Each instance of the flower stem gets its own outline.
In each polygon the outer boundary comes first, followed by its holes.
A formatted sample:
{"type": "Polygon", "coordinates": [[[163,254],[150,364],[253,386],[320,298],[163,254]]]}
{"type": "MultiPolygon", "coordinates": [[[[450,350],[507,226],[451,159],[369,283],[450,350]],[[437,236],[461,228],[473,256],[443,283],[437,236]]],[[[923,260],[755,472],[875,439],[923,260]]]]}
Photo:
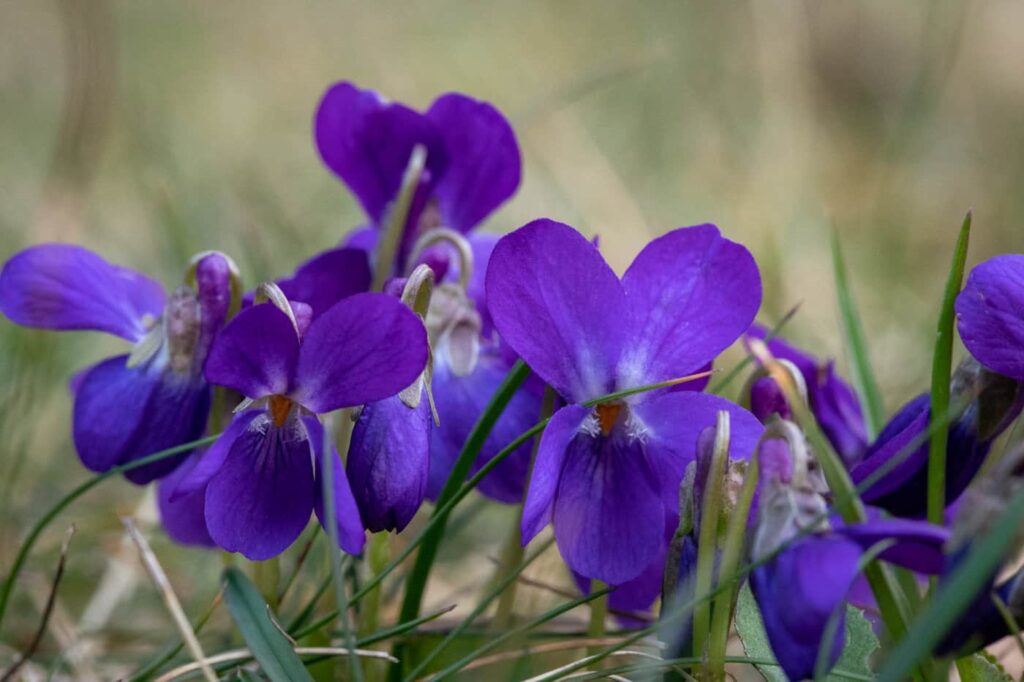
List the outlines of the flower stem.
{"type": "MultiPolygon", "coordinates": [[[[720,411],[717,418],[712,459],[704,488],[698,539],[698,550],[695,583],[695,595],[699,597],[712,591],[715,559],[718,551],[718,530],[721,513],[724,471],[728,457],[730,434],[730,422],[728,412],[720,411]]],[[[693,613],[693,654],[697,657],[704,657],[706,641],[710,629],[711,615],[711,602],[706,600],[696,606],[693,613]]]]}
{"type": "Polygon", "coordinates": [[[262,561],[252,561],[252,569],[253,581],[270,608],[276,612],[279,604],[278,600],[280,576],[280,566],[278,556],[262,561]]]}
{"type": "MultiPolygon", "coordinates": [[[[589,639],[598,640],[603,639],[605,635],[605,624],[608,608],[608,594],[605,593],[590,602],[590,613],[587,633],[589,639]]],[[[602,582],[596,579],[590,581],[590,593],[593,594],[605,590],[608,586],[602,582]]],[[[600,645],[596,645],[596,650],[593,646],[588,649],[588,655],[592,655],[601,649],[600,645]]]]}
{"type": "MultiPolygon", "coordinates": [[[[524,549],[521,540],[521,526],[524,500],[516,512],[514,525],[510,530],[499,564],[496,570],[492,584],[497,584],[516,566],[523,560],[524,549]]],[[[501,594],[493,622],[495,628],[501,630],[512,626],[513,610],[517,593],[516,582],[512,581],[501,594]]],[[[539,418],[542,421],[550,418],[554,412],[556,392],[548,385],[544,391],[539,418]]],[[[541,440],[539,435],[533,441],[529,469],[526,481],[531,480],[537,454],[541,440]]]]}
{"type": "Polygon", "coordinates": [[[747,523],[758,480],[758,465],[756,452],[748,464],[739,498],[729,522],[720,563],[719,576],[731,576],[719,581],[719,588],[724,584],[728,587],[718,593],[712,603],[712,619],[708,652],[709,678],[714,679],[725,679],[725,661],[732,610],[740,584],[737,571],[741,561],[745,544],[747,523]]]}

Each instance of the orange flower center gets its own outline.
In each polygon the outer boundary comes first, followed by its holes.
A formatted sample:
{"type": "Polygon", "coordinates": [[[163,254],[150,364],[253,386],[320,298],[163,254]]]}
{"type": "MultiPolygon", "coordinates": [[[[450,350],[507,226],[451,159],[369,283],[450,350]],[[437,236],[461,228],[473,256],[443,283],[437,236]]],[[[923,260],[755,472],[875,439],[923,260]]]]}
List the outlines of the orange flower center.
{"type": "Polygon", "coordinates": [[[293,401],[286,397],[281,395],[272,395],[269,400],[269,409],[275,426],[280,427],[283,425],[289,414],[293,405],[293,401]]]}
{"type": "Polygon", "coordinates": [[[603,436],[608,436],[618,419],[622,408],[622,403],[599,403],[595,409],[603,436]]]}

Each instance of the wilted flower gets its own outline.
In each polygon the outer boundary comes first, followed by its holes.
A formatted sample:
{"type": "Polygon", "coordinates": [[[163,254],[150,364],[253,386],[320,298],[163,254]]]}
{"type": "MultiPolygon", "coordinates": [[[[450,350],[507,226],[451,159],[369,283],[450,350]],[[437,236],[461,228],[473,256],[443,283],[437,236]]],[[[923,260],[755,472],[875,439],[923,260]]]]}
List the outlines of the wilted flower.
{"type": "Polygon", "coordinates": [[[551,521],[560,551],[570,567],[581,575],[615,585],[629,581],[649,566],[663,546],[666,513],[676,513],[678,487],[688,462],[694,459],[698,433],[723,409],[733,416],[732,452],[737,455],[751,451],[762,426],[748,412],[718,397],[687,391],[662,390],[588,407],[580,403],[614,392],[681,377],[700,370],[747,329],[760,303],[760,280],[755,262],[744,247],[724,239],[713,225],[677,229],[651,243],[640,253],[620,282],[593,245],[569,226],[540,219],[502,238],[494,249],[486,280],[488,303],[497,331],[537,374],[570,403],[555,413],[542,437],[523,512],[522,531],[525,544],[551,521]]]}
{"type": "MultiPolygon", "coordinates": [[[[8,260],[0,274],[0,308],[11,320],[23,326],[59,330],[95,330],[121,337],[135,344],[131,354],[109,358],[78,374],[71,385],[74,394],[73,439],[80,459],[88,469],[99,472],[199,438],[205,430],[210,404],[210,389],[202,373],[209,346],[230,312],[233,265],[222,254],[212,253],[199,257],[192,272],[193,286],[179,286],[168,298],[159,284],[143,274],[110,263],[84,248],[63,244],[47,244],[28,248],[8,260]]],[[[136,483],[147,483],[174,470],[189,454],[185,453],[128,471],[125,477],[136,483]]]]}
{"type": "Polygon", "coordinates": [[[380,294],[361,294],[347,298],[322,313],[305,328],[295,321],[309,318],[301,314],[291,316],[272,304],[260,304],[244,310],[221,333],[211,351],[206,370],[209,381],[241,392],[247,399],[222,436],[205,453],[190,476],[179,485],[179,494],[187,494],[206,484],[205,517],[210,536],[221,547],[260,561],[280,554],[301,533],[314,509],[323,524],[321,469],[328,457],[332,467],[339,539],[343,550],[358,554],[364,542],[363,527],[337,452],[323,453],[324,433],[317,415],[381,399],[406,387],[423,369],[428,354],[422,322],[397,300],[380,294]]]}
{"type": "Polygon", "coordinates": [[[841,654],[845,638],[845,603],[860,569],[862,555],[881,543],[878,557],[922,573],[940,573],[945,562],[942,547],[949,534],[943,529],[923,522],[880,518],[876,510],[869,510],[869,522],[849,526],[827,513],[827,504],[819,482],[812,474],[813,462],[799,429],[791,424],[785,431],[765,435],[757,450],[760,479],[757,527],[751,553],[753,561],[765,561],[750,574],[751,588],[758,603],[773,652],[789,678],[795,680],[813,677],[820,648],[828,646],[828,668],[834,665],[841,654]],[[831,643],[823,642],[830,621],[836,623],[831,643]]]}

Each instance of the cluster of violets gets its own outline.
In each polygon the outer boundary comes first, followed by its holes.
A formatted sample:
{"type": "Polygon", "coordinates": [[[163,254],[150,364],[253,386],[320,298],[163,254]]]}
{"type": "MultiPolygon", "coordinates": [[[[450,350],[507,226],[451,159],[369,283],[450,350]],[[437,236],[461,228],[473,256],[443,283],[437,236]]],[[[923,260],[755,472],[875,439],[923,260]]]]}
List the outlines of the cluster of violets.
{"type": "MultiPolygon", "coordinates": [[[[500,238],[473,230],[514,193],[520,183],[520,154],[513,129],[493,106],[460,94],[441,95],[424,114],[346,82],[328,89],[315,115],[314,136],[323,164],[354,193],[367,219],[334,247],[301,264],[294,273],[244,294],[233,261],[217,251],[200,254],[189,264],[184,284],[169,293],[145,274],[114,265],[84,248],[63,244],[36,245],[10,257],[0,275],[0,310],[18,325],[57,330],[96,330],[126,339],[132,347],[73,376],[73,440],[81,462],[96,473],[122,465],[133,484],[157,483],[159,511],[168,536],[183,544],[218,547],[258,561],[275,557],[291,546],[315,514],[325,524],[325,494],[331,494],[340,549],[359,555],[368,531],[402,531],[427,498],[436,498],[473,426],[517,359],[533,372],[505,408],[481,450],[474,472],[540,419],[551,417],[536,447],[527,441],[482,479],[479,492],[501,503],[522,504],[522,543],[551,525],[560,554],[584,591],[597,581],[613,586],[610,604],[620,611],[646,612],[669,584],[685,585],[693,572],[700,524],[681,525],[681,516],[699,516],[709,474],[717,420],[729,415],[728,478],[757,456],[759,481],[748,526],[750,582],[778,661],[793,680],[811,676],[829,618],[840,618],[829,653],[833,665],[843,648],[845,603],[875,610],[861,574],[864,553],[884,543],[878,558],[924,574],[948,574],[968,544],[957,513],[995,438],[1018,417],[1024,401],[1024,256],[998,256],[974,268],[956,304],[959,333],[970,354],[953,377],[953,398],[968,405],[948,427],[947,528],[926,523],[929,394],[913,399],[871,440],[856,393],[834,368],[756,324],[762,294],[758,266],[748,250],[708,224],[672,230],[646,245],[621,278],[607,265],[596,244],[565,224],[540,218],[500,238]],[[746,384],[742,406],[704,391],[715,357],[739,340],[763,344],[785,369],[854,482],[863,485],[868,522],[849,525],[830,512],[832,495],[777,376],[757,370],[746,384]],[[201,439],[206,433],[220,434],[210,445],[136,466],[140,458],[201,439]],[[353,421],[345,462],[334,447],[342,419],[353,421]],[[332,491],[322,485],[325,467],[331,467],[332,491]]],[[[947,653],[985,644],[1006,632],[998,613],[982,598],[969,620],[942,645],[947,653]]],[[[1018,580],[997,587],[1010,602],[1018,580]]]]}

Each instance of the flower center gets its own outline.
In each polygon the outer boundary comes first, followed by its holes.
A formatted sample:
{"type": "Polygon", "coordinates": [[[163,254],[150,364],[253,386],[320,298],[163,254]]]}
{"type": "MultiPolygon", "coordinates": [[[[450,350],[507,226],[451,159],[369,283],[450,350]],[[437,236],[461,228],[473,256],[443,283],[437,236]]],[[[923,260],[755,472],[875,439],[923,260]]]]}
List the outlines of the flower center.
{"type": "Polygon", "coordinates": [[[616,402],[612,403],[600,403],[596,406],[595,410],[603,436],[608,436],[617,422],[623,406],[622,403],[616,402]]]}
{"type": "Polygon", "coordinates": [[[272,395],[269,399],[268,406],[275,426],[280,427],[284,424],[290,412],[293,405],[293,401],[285,396],[279,395],[272,395]]]}

